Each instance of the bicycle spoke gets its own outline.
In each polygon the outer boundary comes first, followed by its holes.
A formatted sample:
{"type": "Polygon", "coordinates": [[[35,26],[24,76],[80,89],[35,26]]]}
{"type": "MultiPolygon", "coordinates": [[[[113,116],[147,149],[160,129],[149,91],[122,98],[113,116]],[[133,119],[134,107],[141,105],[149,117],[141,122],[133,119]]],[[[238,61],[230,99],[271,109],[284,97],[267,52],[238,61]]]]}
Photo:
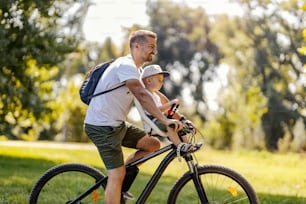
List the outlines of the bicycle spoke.
{"type": "Polygon", "coordinates": [[[191,174],[185,174],[175,185],[171,191],[169,196],[168,203],[171,204],[176,204],[185,203],[188,199],[188,203],[192,204],[203,203],[207,204],[207,202],[200,201],[201,193],[205,192],[205,197],[206,195],[209,204],[251,204],[258,203],[256,196],[252,188],[245,179],[238,174],[231,170],[226,168],[215,166],[209,166],[205,167],[200,167],[198,173],[199,178],[202,185],[205,191],[200,191],[197,189],[199,185],[194,185],[194,181],[192,178],[191,174]]]}
{"type": "MultiPolygon", "coordinates": [[[[40,196],[41,200],[38,200],[38,203],[48,203],[73,200],[78,195],[82,193],[89,187],[95,184],[95,179],[85,174],[77,172],[69,172],[63,173],[58,175],[49,181],[45,187],[41,190],[40,196]]],[[[95,190],[89,195],[83,199],[82,203],[94,203],[102,199],[104,195],[98,191],[100,190],[95,190]]]]}
{"type": "MultiPolygon", "coordinates": [[[[44,203],[42,204],[55,203],[68,203],[75,199],[79,195],[84,192],[90,187],[96,183],[95,179],[88,175],[80,172],[64,172],[54,177],[50,180],[48,182],[42,189],[39,195],[38,199],[37,204],[44,203]]],[[[104,199],[104,192],[101,186],[92,192],[78,203],[88,204],[101,203],[104,199]]]]}
{"type": "Polygon", "coordinates": [[[240,186],[239,184],[235,183],[235,181],[228,177],[218,174],[204,174],[206,175],[201,175],[204,187],[207,192],[207,196],[210,204],[211,203],[249,203],[248,197],[244,191],[240,186]],[[205,178],[205,182],[203,181],[205,178]]]}

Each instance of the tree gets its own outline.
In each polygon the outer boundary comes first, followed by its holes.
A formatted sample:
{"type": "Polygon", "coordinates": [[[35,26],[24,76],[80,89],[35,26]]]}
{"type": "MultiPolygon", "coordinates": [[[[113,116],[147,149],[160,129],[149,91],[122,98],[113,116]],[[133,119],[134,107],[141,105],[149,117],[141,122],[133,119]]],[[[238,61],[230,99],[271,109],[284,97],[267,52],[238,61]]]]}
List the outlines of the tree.
{"type": "MultiPolygon", "coordinates": [[[[269,150],[277,150],[278,140],[284,136],[287,129],[292,138],[292,129],[296,121],[302,117],[305,123],[305,103],[306,99],[305,90],[305,75],[303,65],[305,61],[305,57],[298,52],[298,48],[301,44],[302,40],[302,35],[297,35],[303,28],[303,16],[300,7],[302,1],[276,1],[270,0],[266,1],[256,0],[240,0],[246,9],[244,18],[239,24],[239,31],[231,31],[232,34],[225,44],[229,51],[226,55],[233,57],[229,62],[235,67],[240,77],[237,77],[239,83],[243,85],[244,89],[251,86],[259,86],[261,91],[267,100],[267,112],[262,115],[262,125],[265,133],[266,145],[269,150]],[[237,40],[239,36],[243,38],[237,40]],[[234,42],[234,46],[229,43],[234,42]],[[230,49],[231,45],[234,49],[230,49]]],[[[224,47],[222,51],[226,52],[224,47]]]]}
{"type": "Polygon", "coordinates": [[[112,42],[111,38],[106,38],[106,39],[103,44],[101,48],[100,47],[98,62],[103,62],[107,61],[111,59],[114,59],[120,56],[118,54],[117,48],[113,42],[112,42]]]}
{"type": "Polygon", "coordinates": [[[257,132],[261,132],[261,116],[267,112],[266,104],[267,100],[261,91],[261,83],[254,73],[254,64],[251,60],[253,56],[254,45],[248,34],[244,31],[246,28],[246,24],[243,18],[222,15],[216,17],[215,23],[210,34],[212,39],[219,48],[224,57],[220,60],[223,65],[228,67],[227,85],[222,88],[222,92],[218,93],[218,98],[219,110],[214,113],[214,117],[207,122],[206,127],[207,130],[216,126],[215,123],[218,122],[220,127],[220,131],[214,131],[211,133],[207,133],[208,140],[212,140],[215,146],[219,148],[237,148],[239,147],[264,149],[264,135],[257,132]],[[220,142],[216,138],[219,134],[224,142],[220,142]]]}
{"type": "Polygon", "coordinates": [[[88,1],[58,0],[47,0],[43,1],[37,0],[28,1],[24,0],[6,0],[1,2],[0,9],[0,84],[1,99],[0,104],[1,108],[0,117],[0,135],[14,139],[24,139],[31,140],[37,138],[44,129],[50,128],[49,124],[52,119],[50,115],[52,103],[53,81],[62,71],[58,65],[65,59],[65,55],[73,51],[77,47],[78,43],[82,38],[82,33],[79,32],[82,19],[88,8],[88,1]]]}

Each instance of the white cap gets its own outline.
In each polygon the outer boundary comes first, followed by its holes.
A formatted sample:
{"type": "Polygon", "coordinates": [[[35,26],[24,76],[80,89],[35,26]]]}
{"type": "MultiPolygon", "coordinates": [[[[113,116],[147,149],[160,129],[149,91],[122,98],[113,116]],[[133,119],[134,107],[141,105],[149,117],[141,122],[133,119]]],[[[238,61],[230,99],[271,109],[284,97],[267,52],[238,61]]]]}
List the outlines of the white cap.
{"type": "Polygon", "coordinates": [[[159,65],[153,64],[155,65],[151,65],[144,67],[143,72],[141,74],[141,78],[143,79],[147,77],[159,74],[163,74],[165,76],[163,77],[167,77],[171,74],[167,71],[163,71],[159,65]]]}

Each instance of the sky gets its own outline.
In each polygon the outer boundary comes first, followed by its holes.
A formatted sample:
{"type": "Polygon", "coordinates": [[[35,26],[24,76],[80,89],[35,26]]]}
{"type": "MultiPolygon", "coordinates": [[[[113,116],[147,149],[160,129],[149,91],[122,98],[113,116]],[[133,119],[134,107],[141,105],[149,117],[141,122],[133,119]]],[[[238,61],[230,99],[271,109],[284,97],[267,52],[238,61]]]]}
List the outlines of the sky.
{"type": "MultiPolygon", "coordinates": [[[[89,41],[96,41],[102,43],[106,37],[111,37],[115,44],[120,45],[123,40],[124,36],[123,37],[122,27],[130,27],[134,24],[138,24],[144,26],[148,26],[148,17],[146,13],[146,0],[93,0],[93,5],[89,9],[83,26],[83,30],[85,35],[85,39],[89,41]]],[[[226,13],[232,15],[240,15],[242,12],[240,7],[236,4],[230,3],[230,0],[172,0],[175,2],[187,2],[189,6],[194,7],[200,6],[204,8],[208,14],[226,13]]]]}

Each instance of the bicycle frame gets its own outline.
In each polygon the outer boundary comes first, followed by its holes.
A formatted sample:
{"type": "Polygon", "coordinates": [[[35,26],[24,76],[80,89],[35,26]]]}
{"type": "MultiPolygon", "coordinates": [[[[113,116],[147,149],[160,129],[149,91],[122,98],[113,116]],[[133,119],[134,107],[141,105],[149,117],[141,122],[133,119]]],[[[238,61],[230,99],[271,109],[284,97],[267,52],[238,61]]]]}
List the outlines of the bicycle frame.
{"type": "Polygon", "coordinates": [[[136,202],[138,204],[145,203],[152,191],[158,182],[161,176],[169,164],[175,159],[176,155],[176,151],[173,147],[175,146],[172,144],[169,145],[164,147],[136,161],[129,164],[128,166],[132,166],[137,165],[151,159],[164,153],[172,149],[164,158],[148,182],[146,186],[139,197],[138,198],[136,202]]]}
{"type": "MultiPolygon", "coordinates": [[[[141,204],[145,203],[149,196],[161,177],[165,170],[172,161],[177,157],[176,152],[175,146],[172,144],[170,144],[166,146],[135,161],[128,164],[126,167],[135,166],[145,162],[162,154],[170,150],[171,150],[163,159],[154,173],[146,185],[146,186],[139,197],[138,198],[136,202],[137,204],[141,204]]],[[[185,159],[191,172],[193,173],[194,177],[195,184],[201,192],[205,192],[203,187],[198,180],[199,179],[196,173],[197,169],[196,168],[196,164],[194,164],[193,159],[191,154],[184,154],[186,155],[182,155],[185,159]]],[[[107,176],[106,176],[91,187],[85,192],[80,195],[73,200],[68,202],[67,204],[73,204],[90,194],[93,191],[101,186],[107,180],[107,176]]],[[[201,198],[202,201],[207,201],[206,195],[205,198],[201,198]]],[[[204,203],[206,202],[201,202],[204,203]]]]}
{"type": "MultiPolygon", "coordinates": [[[[158,182],[161,176],[170,163],[177,157],[176,153],[176,149],[175,149],[173,144],[164,147],[159,150],[144,157],[136,161],[129,164],[128,166],[132,166],[137,165],[148,160],[166,152],[172,149],[163,159],[145,187],[141,194],[138,198],[136,202],[136,204],[141,204],[145,203],[154,188],[158,182]]],[[[192,155],[189,153],[182,155],[187,163],[190,170],[193,176],[193,180],[199,195],[200,195],[200,200],[204,203],[208,203],[208,200],[205,193],[204,188],[199,179],[197,172],[197,164],[194,163],[192,155]]]]}

